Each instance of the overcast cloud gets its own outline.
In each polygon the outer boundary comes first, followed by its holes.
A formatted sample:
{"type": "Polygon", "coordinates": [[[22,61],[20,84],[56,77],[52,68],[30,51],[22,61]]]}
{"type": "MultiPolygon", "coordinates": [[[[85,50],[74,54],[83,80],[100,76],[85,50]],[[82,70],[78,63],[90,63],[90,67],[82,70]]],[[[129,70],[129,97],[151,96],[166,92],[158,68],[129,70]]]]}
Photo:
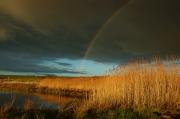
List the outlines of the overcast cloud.
{"type": "MultiPolygon", "coordinates": [[[[180,54],[180,14],[180,0],[131,0],[133,1],[125,0],[45,0],[1,0],[0,3],[0,70],[16,71],[21,72],[55,72],[56,74],[57,69],[49,68],[51,69],[41,70],[44,66],[39,66],[37,61],[42,61],[47,59],[64,58],[75,60],[83,58],[92,40],[98,35],[96,41],[93,45],[90,52],[86,58],[93,61],[108,63],[119,63],[135,57],[150,57],[155,54],[163,56],[171,54],[179,56],[180,54]],[[97,33],[101,30],[103,31],[98,34],[97,33]],[[113,16],[116,12],[118,15],[113,16]],[[105,23],[111,19],[109,23],[105,23]]],[[[85,72],[71,71],[70,69],[58,69],[59,72],[79,73],[83,73],[85,72]]],[[[64,64],[66,67],[70,68],[71,64],[64,64]]],[[[59,65],[63,65],[62,61],[59,65]]]]}

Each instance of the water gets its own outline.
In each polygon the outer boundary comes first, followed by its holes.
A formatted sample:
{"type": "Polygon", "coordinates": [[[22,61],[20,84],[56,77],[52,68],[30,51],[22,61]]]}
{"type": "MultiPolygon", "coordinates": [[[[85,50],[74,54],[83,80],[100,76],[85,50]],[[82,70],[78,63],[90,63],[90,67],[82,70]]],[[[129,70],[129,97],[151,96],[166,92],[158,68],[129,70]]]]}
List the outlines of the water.
{"type": "Polygon", "coordinates": [[[13,102],[12,108],[13,107],[15,109],[23,109],[25,104],[27,101],[28,99],[31,103],[32,101],[32,108],[35,109],[59,109],[60,105],[60,102],[63,103],[61,98],[58,96],[54,96],[38,94],[25,94],[21,93],[7,92],[0,91],[0,107],[7,103],[12,102],[13,102]]]}

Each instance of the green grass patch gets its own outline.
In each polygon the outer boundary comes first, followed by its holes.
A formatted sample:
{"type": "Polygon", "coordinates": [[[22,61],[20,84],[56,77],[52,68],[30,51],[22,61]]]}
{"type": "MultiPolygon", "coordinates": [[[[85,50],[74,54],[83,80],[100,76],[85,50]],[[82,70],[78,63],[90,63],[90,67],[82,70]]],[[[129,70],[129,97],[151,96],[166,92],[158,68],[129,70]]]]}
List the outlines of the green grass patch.
{"type": "Polygon", "coordinates": [[[94,109],[87,111],[84,115],[83,113],[83,117],[80,118],[87,119],[159,119],[159,117],[152,112],[148,111],[150,112],[140,112],[134,111],[130,109],[120,109],[116,108],[118,109],[114,109],[100,110],[94,110],[94,109]]]}

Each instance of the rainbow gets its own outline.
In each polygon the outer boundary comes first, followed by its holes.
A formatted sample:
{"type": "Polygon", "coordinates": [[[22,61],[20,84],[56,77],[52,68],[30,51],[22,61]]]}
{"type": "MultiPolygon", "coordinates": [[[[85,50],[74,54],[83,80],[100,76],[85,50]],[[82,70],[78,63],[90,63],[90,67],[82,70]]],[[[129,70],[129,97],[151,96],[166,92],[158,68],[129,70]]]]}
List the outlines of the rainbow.
{"type": "Polygon", "coordinates": [[[86,51],[83,58],[84,60],[87,59],[87,58],[91,52],[92,49],[100,35],[103,33],[104,29],[106,29],[106,28],[113,20],[120,12],[121,10],[125,8],[135,0],[129,0],[128,3],[121,7],[111,15],[107,21],[103,24],[96,34],[92,39],[89,45],[89,46],[86,51]]]}

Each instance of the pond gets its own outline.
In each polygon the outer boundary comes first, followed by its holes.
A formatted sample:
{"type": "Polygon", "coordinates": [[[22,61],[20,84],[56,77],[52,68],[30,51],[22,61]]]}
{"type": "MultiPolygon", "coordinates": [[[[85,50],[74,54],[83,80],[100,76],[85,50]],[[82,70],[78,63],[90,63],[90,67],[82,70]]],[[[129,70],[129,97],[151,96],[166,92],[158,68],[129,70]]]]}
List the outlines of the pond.
{"type": "Polygon", "coordinates": [[[64,97],[52,95],[38,94],[30,94],[22,93],[12,92],[8,92],[0,91],[0,107],[7,103],[9,103],[13,102],[12,108],[13,107],[15,109],[23,109],[25,104],[27,101],[27,100],[31,102],[32,104],[32,108],[35,109],[59,109],[61,106],[62,105],[66,103],[71,100],[73,99],[71,98],[64,97]]]}

